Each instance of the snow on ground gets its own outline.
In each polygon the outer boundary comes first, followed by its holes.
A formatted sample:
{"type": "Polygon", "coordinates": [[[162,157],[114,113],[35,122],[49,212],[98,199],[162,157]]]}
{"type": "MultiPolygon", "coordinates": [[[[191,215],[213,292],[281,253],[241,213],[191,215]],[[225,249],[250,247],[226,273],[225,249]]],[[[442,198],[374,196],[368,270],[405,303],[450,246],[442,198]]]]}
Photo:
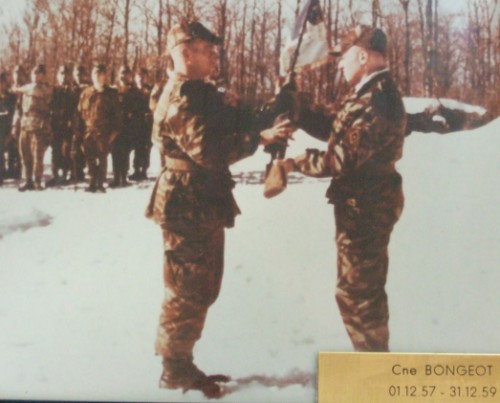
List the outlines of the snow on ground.
{"type": "MultiPolygon", "coordinates": [[[[204,402],[201,393],[159,390],[157,384],[161,368],[160,359],[154,356],[153,345],[162,296],[162,252],[160,231],[143,213],[153,183],[92,195],[70,188],[20,194],[12,185],[0,189],[0,286],[0,396],[4,398],[204,402]]],[[[232,375],[231,392],[221,402],[313,402],[316,398],[315,376],[318,351],[352,351],[333,298],[336,254],[333,237],[334,225],[332,208],[323,197],[329,182],[309,179],[299,184],[291,184],[281,196],[267,201],[262,195],[262,185],[238,185],[235,192],[243,214],[237,218],[236,227],[227,231],[226,266],[221,295],[209,313],[204,333],[195,350],[196,363],[207,372],[232,375]]],[[[390,298],[392,351],[402,352],[441,352],[498,353],[500,348],[500,296],[497,287],[500,282],[499,181],[500,118],[480,129],[446,135],[414,133],[406,139],[405,154],[398,166],[403,176],[406,199],[405,212],[394,230],[390,247],[391,260],[387,290],[390,298]]],[[[233,172],[260,171],[268,156],[260,154],[235,166],[233,172]]],[[[299,134],[287,154],[292,156],[318,143],[299,134]]]]}

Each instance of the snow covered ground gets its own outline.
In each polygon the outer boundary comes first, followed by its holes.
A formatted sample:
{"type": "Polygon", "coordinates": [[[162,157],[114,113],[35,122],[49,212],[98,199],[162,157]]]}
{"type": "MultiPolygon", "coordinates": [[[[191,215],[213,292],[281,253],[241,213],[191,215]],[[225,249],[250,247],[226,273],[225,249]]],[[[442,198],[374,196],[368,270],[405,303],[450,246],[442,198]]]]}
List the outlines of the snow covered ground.
{"type": "MultiPolygon", "coordinates": [[[[200,393],[159,390],[157,384],[161,369],[160,359],[154,356],[153,347],[162,295],[162,249],[159,229],[143,215],[153,183],[92,195],[70,188],[20,194],[11,184],[0,189],[0,398],[63,399],[125,401],[205,401],[200,393]]],[[[236,379],[229,385],[231,392],[222,402],[313,402],[316,398],[315,374],[318,351],[352,351],[334,300],[336,252],[333,237],[334,225],[332,209],[323,196],[329,182],[309,179],[292,185],[278,198],[267,200],[262,197],[262,185],[239,184],[235,193],[243,214],[238,217],[236,227],[227,231],[226,267],[221,295],[210,311],[202,339],[195,349],[196,363],[208,373],[226,373],[236,379]]],[[[404,178],[406,209],[392,236],[388,287],[391,315],[391,348],[398,352],[499,353],[500,273],[500,185],[500,118],[480,129],[446,135],[412,133],[407,139],[404,158],[397,165],[404,178]]],[[[234,166],[234,172],[261,171],[268,157],[261,153],[234,166]]],[[[299,133],[287,154],[292,156],[319,143],[299,133]]],[[[159,165],[153,152],[154,173],[159,165]]]]}

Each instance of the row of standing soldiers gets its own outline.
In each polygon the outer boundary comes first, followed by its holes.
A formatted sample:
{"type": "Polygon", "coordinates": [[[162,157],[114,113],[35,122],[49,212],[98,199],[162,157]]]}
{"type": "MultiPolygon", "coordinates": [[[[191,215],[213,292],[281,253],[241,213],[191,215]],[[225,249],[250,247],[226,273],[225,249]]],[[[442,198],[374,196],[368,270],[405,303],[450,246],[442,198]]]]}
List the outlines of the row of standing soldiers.
{"type": "Polygon", "coordinates": [[[146,179],[150,160],[152,113],[158,93],[148,83],[148,71],[143,68],[138,70],[134,77],[130,68],[125,65],[120,67],[116,86],[112,87],[107,84],[106,65],[95,64],[91,72],[91,83],[87,82],[85,67],[63,65],[57,70],[56,85],[52,87],[46,82],[46,67],[41,63],[31,71],[31,83],[26,84],[28,76],[20,65],[15,68],[12,75],[13,85],[9,86],[9,75],[5,73],[0,74],[0,184],[7,178],[19,179],[22,171],[23,183],[19,186],[20,191],[43,189],[43,158],[48,147],[52,146],[52,178],[46,182],[47,187],[85,180],[85,165],[89,178],[89,185],[86,190],[92,192],[105,191],[108,153],[112,155],[113,175],[108,187],[122,187],[128,184],[128,179],[138,181],[146,179]],[[134,150],[133,173],[128,177],[130,155],[134,150]]]}

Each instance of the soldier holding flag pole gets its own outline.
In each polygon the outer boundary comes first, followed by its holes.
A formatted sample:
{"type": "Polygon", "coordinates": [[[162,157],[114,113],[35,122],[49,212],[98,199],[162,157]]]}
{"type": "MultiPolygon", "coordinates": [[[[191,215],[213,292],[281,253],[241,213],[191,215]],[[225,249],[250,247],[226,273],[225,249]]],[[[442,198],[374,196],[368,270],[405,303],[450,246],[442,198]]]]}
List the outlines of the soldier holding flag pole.
{"type": "Polygon", "coordinates": [[[251,111],[231,105],[227,98],[211,83],[218,70],[218,46],[222,41],[199,22],[182,21],[172,27],[167,36],[167,46],[173,61],[173,69],[154,112],[153,143],[161,149],[166,164],[155,185],[146,215],[160,225],[162,230],[164,251],[164,276],[165,296],[161,311],[155,352],[162,357],[163,370],[160,380],[160,387],[169,389],[198,390],[210,398],[220,397],[225,393],[220,383],[229,381],[229,377],[222,375],[207,375],[194,364],[193,347],[201,336],[209,307],[216,301],[221,287],[224,262],[224,228],[232,227],[239,210],[232,193],[234,185],[229,169],[230,165],[254,153],[260,144],[265,145],[286,141],[290,129],[285,122],[266,129],[251,111]]]}
{"type": "Polygon", "coordinates": [[[399,92],[387,69],[386,57],[387,40],[383,30],[359,24],[350,31],[335,48],[333,54],[339,58],[338,66],[352,89],[338,108],[328,113],[315,112],[307,108],[301,108],[299,119],[294,123],[311,135],[326,142],[326,150],[308,149],[303,155],[274,162],[287,173],[293,171],[315,177],[331,177],[332,181],[326,196],[333,205],[336,225],[337,267],[336,299],[347,331],[356,351],[389,351],[388,302],[385,290],[388,268],[388,246],[392,230],[402,212],[404,201],[401,175],[395,170],[395,164],[402,156],[406,118],[404,106],[399,92]]]}

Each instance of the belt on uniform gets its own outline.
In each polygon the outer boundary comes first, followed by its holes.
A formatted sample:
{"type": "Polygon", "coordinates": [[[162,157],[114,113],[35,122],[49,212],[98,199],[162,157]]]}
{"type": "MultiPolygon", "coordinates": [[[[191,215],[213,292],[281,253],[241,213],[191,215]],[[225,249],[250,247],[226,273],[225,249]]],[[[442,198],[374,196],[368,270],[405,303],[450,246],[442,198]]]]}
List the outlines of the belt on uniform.
{"type": "Polygon", "coordinates": [[[167,157],[165,160],[165,168],[172,170],[183,171],[197,171],[199,170],[199,166],[198,166],[194,163],[188,160],[176,159],[167,157]]]}

